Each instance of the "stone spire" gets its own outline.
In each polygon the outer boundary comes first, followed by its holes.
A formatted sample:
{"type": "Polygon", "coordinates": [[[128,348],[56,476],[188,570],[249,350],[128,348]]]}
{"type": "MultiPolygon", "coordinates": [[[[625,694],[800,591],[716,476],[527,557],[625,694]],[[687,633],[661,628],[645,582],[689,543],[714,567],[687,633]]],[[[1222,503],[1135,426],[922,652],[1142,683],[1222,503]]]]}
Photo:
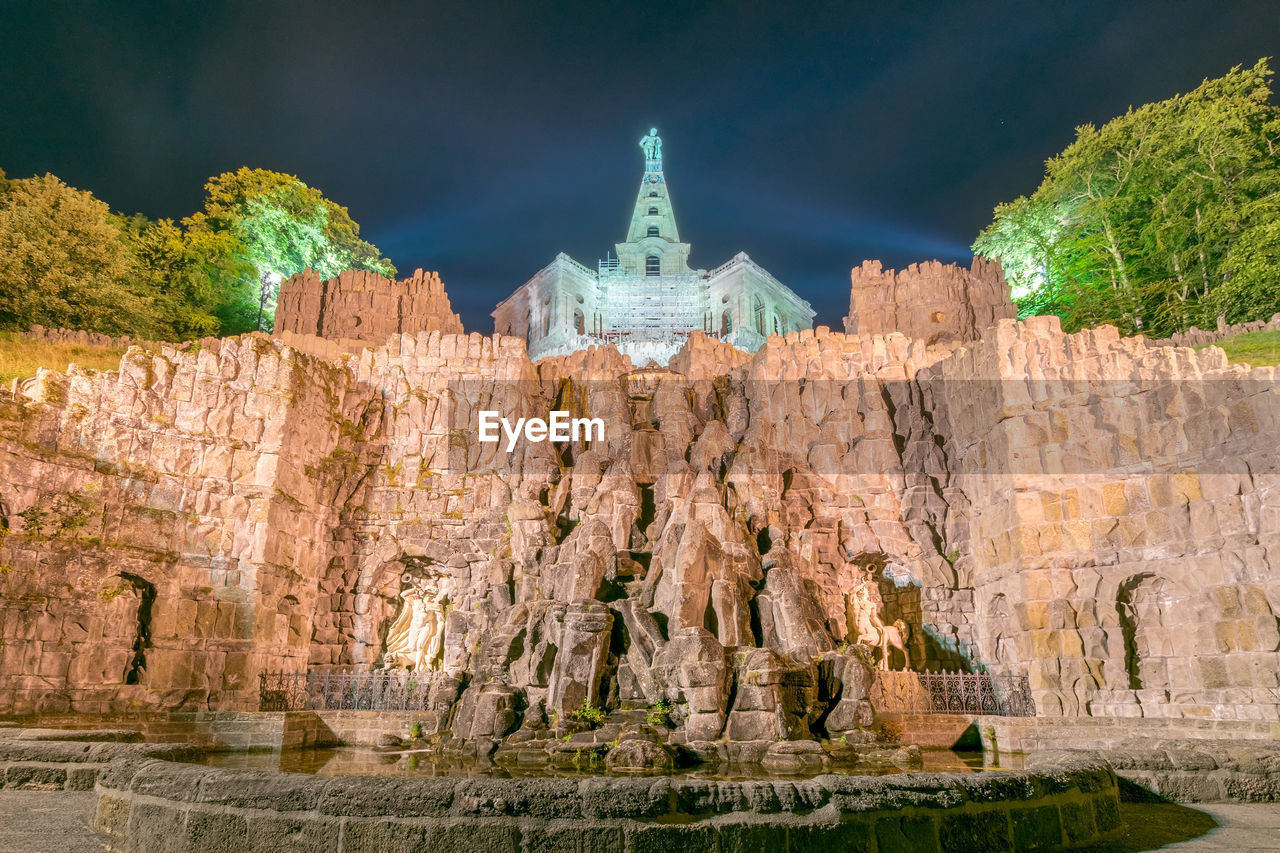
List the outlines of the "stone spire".
{"type": "Polygon", "coordinates": [[[688,266],[689,244],[681,242],[663,170],[662,141],[654,127],[639,142],[645,158],[645,167],[633,214],[625,241],[615,245],[618,260],[612,270],[627,275],[687,275],[692,273],[688,266]]]}
{"type": "Polygon", "coordinates": [[[626,243],[636,243],[648,236],[653,236],[651,229],[656,228],[658,236],[672,243],[680,242],[676,222],[663,171],[662,141],[654,127],[639,142],[645,156],[645,168],[633,214],[626,238],[626,243]]]}

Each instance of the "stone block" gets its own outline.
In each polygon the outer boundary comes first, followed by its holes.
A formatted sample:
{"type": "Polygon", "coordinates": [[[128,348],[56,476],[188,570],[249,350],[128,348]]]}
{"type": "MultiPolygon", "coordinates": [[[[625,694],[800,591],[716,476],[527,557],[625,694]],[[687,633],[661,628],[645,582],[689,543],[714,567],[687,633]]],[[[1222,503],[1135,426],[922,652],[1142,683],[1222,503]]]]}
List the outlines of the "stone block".
{"type": "Polygon", "coordinates": [[[449,814],[458,780],[446,777],[436,778],[406,779],[383,777],[341,777],[326,781],[315,808],[321,814],[358,817],[384,815],[398,815],[408,817],[443,817],[449,814]]]}
{"type": "Polygon", "coordinates": [[[1118,798],[1110,795],[1102,795],[1093,797],[1093,807],[1095,828],[1099,834],[1105,835],[1121,827],[1123,823],[1120,812],[1118,798]]]}
{"type": "Polygon", "coordinates": [[[130,810],[127,836],[129,840],[130,849],[150,853],[188,853],[191,849],[185,828],[186,820],[185,807],[176,804],[136,802],[130,810]]]}
{"type": "Polygon", "coordinates": [[[567,850],[576,853],[621,853],[624,849],[623,831],[621,825],[615,823],[596,825],[585,825],[581,822],[551,821],[524,826],[521,831],[522,853],[560,853],[567,850]]]}
{"type": "Polygon", "coordinates": [[[248,818],[248,845],[246,849],[250,853],[321,853],[337,853],[340,834],[340,822],[336,819],[321,818],[311,815],[297,817],[268,814],[252,815],[248,818]]]}
{"type": "Polygon", "coordinates": [[[71,765],[66,768],[66,790],[75,791],[92,791],[96,783],[100,767],[92,765],[71,765]]]}
{"type": "Polygon", "coordinates": [[[517,781],[504,779],[471,779],[459,781],[454,789],[452,812],[457,815],[498,816],[505,814],[527,816],[543,819],[578,818],[582,816],[582,803],[576,783],[572,779],[549,778],[545,779],[528,778],[517,781]]]}
{"type": "Polygon", "coordinates": [[[1009,816],[1007,812],[1000,810],[974,811],[961,809],[945,813],[939,817],[939,839],[942,850],[962,850],[968,853],[1005,853],[1013,850],[1009,816]]]}
{"type": "Polygon", "coordinates": [[[1075,845],[1091,839],[1098,833],[1095,825],[1094,810],[1090,801],[1075,802],[1063,803],[1060,807],[1060,813],[1065,835],[1068,843],[1075,845]]]}
{"type": "Polygon", "coordinates": [[[3,787],[10,789],[37,790],[63,790],[67,783],[67,772],[66,765],[25,762],[11,764],[4,768],[3,787]]]}
{"type": "Polygon", "coordinates": [[[879,818],[874,825],[877,849],[883,851],[902,851],[902,853],[932,853],[939,849],[938,831],[935,818],[931,816],[895,816],[879,818]]]}
{"type": "Polygon", "coordinates": [[[188,811],[185,828],[189,850],[198,850],[202,853],[241,853],[248,848],[248,825],[244,817],[205,806],[194,806],[188,811]]]}
{"type": "Polygon", "coordinates": [[[90,828],[94,831],[114,838],[123,839],[127,835],[131,801],[104,793],[99,793],[94,813],[90,821],[90,828]]]}
{"type": "Polygon", "coordinates": [[[294,774],[283,774],[269,771],[257,772],[240,770],[227,773],[210,773],[205,777],[197,798],[198,802],[229,807],[253,809],[267,809],[286,812],[315,810],[318,806],[325,783],[322,779],[294,774]]]}
{"type": "Polygon", "coordinates": [[[432,846],[434,824],[384,819],[367,819],[349,818],[342,820],[340,853],[418,853],[425,850],[440,849],[432,846]]]}
{"type": "Polygon", "coordinates": [[[1061,848],[1063,841],[1063,832],[1058,808],[1054,805],[1030,808],[1015,809],[1010,812],[1014,849],[1020,851],[1055,850],[1061,848]]]}
{"type": "Polygon", "coordinates": [[[628,853],[715,853],[718,849],[718,837],[713,827],[705,824],[646,824],[627,822],[623,824],[624,834],[624,850],[628,853]]]}
{"type": "Polygon", "coordinates": [[[671,808],[672,784],[668,778],[588,778],[579,783],[578,789],[584,815],[589,818],[607,819],[630,818],[637,819],[654,818],[667,814],[671,808]]]}

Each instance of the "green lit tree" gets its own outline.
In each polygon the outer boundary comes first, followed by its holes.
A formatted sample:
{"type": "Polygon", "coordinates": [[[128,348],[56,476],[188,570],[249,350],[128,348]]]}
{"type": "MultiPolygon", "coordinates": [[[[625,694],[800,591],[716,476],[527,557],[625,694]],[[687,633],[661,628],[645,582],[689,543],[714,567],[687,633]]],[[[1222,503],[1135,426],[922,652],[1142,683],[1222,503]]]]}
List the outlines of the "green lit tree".
{"type": "Polygon", "coordinates": [[[390,261],[382,257],[375,247],[359,238],[359,226],[352,220],[347,209],[325,198],[322,193],[290,175],[244,167],[218,176],[208,181],[203,226],[232,234],[240,244],[243,258],[257,270],[258,290],[257,328],[267,329],[270,325],[280,281],[309,267],[327,279],[347,269],[365,269],[392,277],[396,271],[390,261]]]}
{"type": "Polygon", "coordinates": [[[1219,315],[1234,318],[1265,316],[1280,309],[1280,276],[1273,229],[1280,186],[1280,113],[1269,101],[1271,72],[1264,60],[1248,69],[1238,67],[1184,95],[1132,110],[1100,127],[1082,126],[1071,146],[1047,162],[1045,179],[1032,196],[997,206],[993,220],[972,245],[976,254],[1000,258],[1019,293],[1020,311],[1059,314],[1068,329],[1111,322],[1125,331],[1163,335],[1195,325],[1212,325],[1219,315]]]}

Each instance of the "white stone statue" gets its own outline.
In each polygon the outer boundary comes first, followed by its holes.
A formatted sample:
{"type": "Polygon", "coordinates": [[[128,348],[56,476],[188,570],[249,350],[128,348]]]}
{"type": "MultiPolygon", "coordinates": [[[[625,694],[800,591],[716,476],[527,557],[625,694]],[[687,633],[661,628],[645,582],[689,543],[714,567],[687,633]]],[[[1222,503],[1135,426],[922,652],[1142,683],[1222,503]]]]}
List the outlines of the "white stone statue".
{"type": "Polygon", "coordinates": [[[402,609],[388,631],[383,658],[384,665],[390,668],[404,667],[419,671],[442,668],[441,656],[445,627],[445,610],[449,599],[446,587],[447,579],[441,577],[419,578],[406,574],[402,579],[407,586],[400,594],[403,601],[402,609]]]}
{"type": "Polygon", "coordinates": [[[847,597],[848,605],[852,615],[852,627],[856,634],[857,641],[879,649],[880,653],[879,667],[882,671],[890,669],[890,650],[896,648],[902,652],[904,659],[904,669],[910,669],[909,652],[907,646],[909,627],[901,620],[897,620],[891,625],[886,625],[881,618],[882,601],[874,590],[875,579],[868,575],[858,583],[847,597]]]}

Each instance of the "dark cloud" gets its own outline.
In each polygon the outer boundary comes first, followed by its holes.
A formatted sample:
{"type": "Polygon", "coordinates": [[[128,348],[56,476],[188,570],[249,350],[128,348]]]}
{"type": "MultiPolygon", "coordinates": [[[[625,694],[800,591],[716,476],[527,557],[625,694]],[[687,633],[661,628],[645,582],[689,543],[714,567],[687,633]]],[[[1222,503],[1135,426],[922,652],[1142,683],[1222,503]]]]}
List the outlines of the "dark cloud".
{"type": "Polygon", "coordinates": [[[652,123],[662,129],[674,204],[696,265],[711,267],[744,249],[816,305],[820,321],[837,325],[847,306],[847,269],[870,257],[894,266],[925,259],[961,260],[996,203],[1035,188],[1045,159],[1066,145],[1078,124],[1099,121],[1277,51],[1280,3],[1120,3],[1082,0],[1074,3],[529,3],[4,3],[0,37],[0,165],[14,176],[51,171],[120,209],[177,218],[199,207],[206,177],[243,164],[293,172],[349,208],[368,236],[406,272],[417,266],[439,269],[468,327],[489,331],[488,309],[563,249],[589,265],[623,236],[641,168],[635,139],[652,123]]]}

